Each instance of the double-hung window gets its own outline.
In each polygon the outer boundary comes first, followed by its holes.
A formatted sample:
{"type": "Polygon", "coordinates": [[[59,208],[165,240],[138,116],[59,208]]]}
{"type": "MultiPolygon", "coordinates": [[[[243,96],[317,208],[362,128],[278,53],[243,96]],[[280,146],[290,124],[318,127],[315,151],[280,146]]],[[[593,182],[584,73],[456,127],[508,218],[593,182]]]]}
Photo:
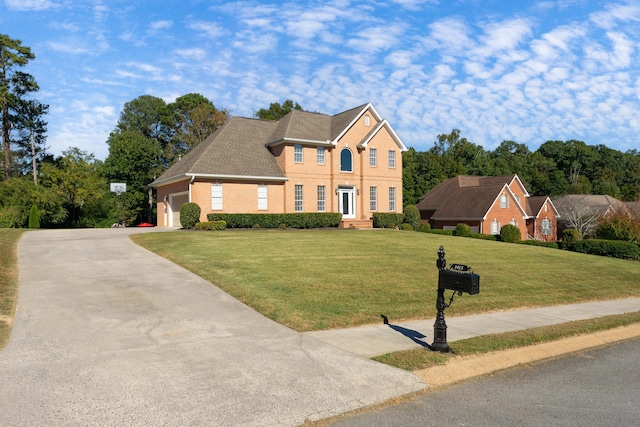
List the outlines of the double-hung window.
{"type": "Polygon", "coordinates": [[[301,144],[295,144],[294,147],[294,162],[297,163],[302,163],[303,161],[303,148],[301,144]]]}
{"type": "Polygon", "coordinates": [[[500,208],[508,208],[509,206],[508,202],[508,198],[506,194],[502,194],[500,197],[500,208]]]}
{"type": "Polygon", "coordinates": [[[304,207],[303,198],[303,185],[297,184],[295,186],[294,202],[295,206],[295,211],[298,212],[303,212],[304,207]]]}
{"type": "Polygon", "coordinates": [[[323,147],[319,146],[318,148],[317,146],[317,164],[322,165],[326,164],[325,163],[325,147],[323,147]]]}
{"type": "Polygon", "coordinates": [[[389,187],[389,211],[393,213],[396,209],[396,188],[394,187],[389,187]]]}
{"type": "Polygon", "coordinates": [[[389,150],[388,154],[389,168],[395,168],[396,166],[395,150],[389,150]]]}
{"type": "Polygon", "coordinates": [[[317,208],[318,212],[325,212],[326,210],[326,187],[323,185],[319,185],[317,188],[317,208]]]}
{"type": "Polygon", "coordinates": [[[258,210],[268,210],[268,194],[267,185],[258,185],[258,210]]]}
{"type": "Polygon", "coordinates": [[[377,187],[371,185],[370,190],[370,211],[374,212],[377,211],[377,187]]]}
{"type": "Polygon", "coordinates": [[[548,236],[552,234],[552,225],[551,221],[547,218],[546,218],[541,221],[541,234],[544,236],[548,236]]]}
{"type": "Polygon", "coordinates": [[[223,210],[223,199],[222,184],[217,183],[211,185],[211,206],[212,210],[223,210]]]}
{"type": "Polygon", "coordinates": [[[377,151],[375,148],[371,148],[370,150],[370,154],[369,158],[370,162],[370,167],[376,167],[377,165],[377,151]]]}

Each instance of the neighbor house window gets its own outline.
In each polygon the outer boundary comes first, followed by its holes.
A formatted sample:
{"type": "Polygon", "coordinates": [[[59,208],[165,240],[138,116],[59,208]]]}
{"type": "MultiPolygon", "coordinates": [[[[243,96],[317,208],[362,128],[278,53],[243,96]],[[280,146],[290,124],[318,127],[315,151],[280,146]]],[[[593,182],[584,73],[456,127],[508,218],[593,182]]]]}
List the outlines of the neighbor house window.
{"type": "Polygon", "coordinates": [[[298,163],[302,163],[303,161],[303,148],[301,144],[295,144],[294,147],[294,162],[298,163]]]}
{"type": "Polygon", "coordinates": [[[491,231],[490,231],[492,235],[496,235],[500,233],[500,224],[495,218],[491,223],[491,231]]]}
{"type": "Polygon", "coordinates": [[[541,233],[543,236],[547,236],[551,235],[552,231],[552,225],[551,221],[547,218],[546,218],[541,221],[541,233]]]}
{"type": "Polygon", "coordinates": [[[211,189],[211,206],[212,210],[223,210],[223,201],[222,184],[216,184],[212,184],[211,189]]]}
{"type": "Polygon", "coordinates": [[[317,147],[317,164],[324,165],[325,163],[325,147],[317,147]]]}
{"type": "Polygon", "coordinates": [[[377,211],[377,187],[373,186],[371,187],[370,188],[370,211],[375,212],[373,211],[377,211]]]}
{"type": "Polygon", "coordinates": [[[369,115],[365,115],[364,118],[364,125],[367,127],[371,126],[370,125],[370,117],[369,115]]]}
{"type": "Polygon", "coordinates": [[[370,151],[370,167],[376,167],[377,165],[377,149],[373,148],[371,148],[370,151]]]}
{"type": "Polygon", "coordinates": [[[508,200],[507,195],[503,194],[500,197],[500,208],[508,208],[508,200]]]}
{"type": "Polygon", "coordinates": [[[303,185],[295,185],[295,194],[294,198],[295,206],[295,211],[298,212],[302,212],[303,210],[303,185]]]}
{"type": "Polygon", "coordinates": [[[340,157],[340,170],[343,172],[352,172],[353,170],[353,165],[351,149],[350,151],[348,148],[344,148],[341,152],[340,157]]]}
{"type": "Polygon", "coordinates": [[[318,212],[325,212],[326,210],[326,187],[323,185],[319,185],[317,188],[317,197],[318,201],[317,206],[318,212]]]}
{"type": "Polygon", "coordinates": [[[268,210],[268,193],[267,186],[265,185],[259,185],[258,188],[258,210],[268,210]]]}
{"type": "Polygon", "coordinates": [[[396,210],[396,188],[394,187],[389,187],[389,211],[393,211],[392,212],[396,210]]]}
{"type": "Polygon", "coordinates": [[[389,150],[389,168],[395,168],[396,166],[395,155],[395,151],[393,150],[389,150]]]}

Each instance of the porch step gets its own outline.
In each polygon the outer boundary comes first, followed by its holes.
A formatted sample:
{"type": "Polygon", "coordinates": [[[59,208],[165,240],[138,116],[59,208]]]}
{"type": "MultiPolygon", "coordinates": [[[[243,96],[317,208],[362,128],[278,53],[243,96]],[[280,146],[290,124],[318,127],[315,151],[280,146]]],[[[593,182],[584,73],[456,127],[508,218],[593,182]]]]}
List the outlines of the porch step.
{"type": "Polygon", "coordinates": [[[365,219],[345,219],[347,220],[342,220],[340,224],[339,223],[339,228],[358,229],[369,229],[373,228],[373,221],[365,219]]]}

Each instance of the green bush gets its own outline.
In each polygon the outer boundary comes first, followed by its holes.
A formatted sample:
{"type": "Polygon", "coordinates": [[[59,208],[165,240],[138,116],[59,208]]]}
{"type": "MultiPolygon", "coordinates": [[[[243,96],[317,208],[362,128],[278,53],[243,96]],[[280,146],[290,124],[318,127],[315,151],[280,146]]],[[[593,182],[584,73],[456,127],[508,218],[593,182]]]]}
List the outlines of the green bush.
{"type": "Polygon", "coordinates": [[[459,223],[458,225],[457,223],[454,233],[455,236],[466,237],[470,237],[471,235],[471,229],[469,225],[464,223],[459,223]]]}
{"type": "Polygon", "coordinates": [[[400,230],[411,231],[413,231],[413,227],[408,223],[402,223],[399,227],[400,230]]]}
{"type": "Polygon", "coordinates": [[[558,249],[559,245],[555,242],[542,241],[534,240],[524,240],[526,241],[521,241],[520,243],[533,246],[538,246],[551,248],[558,249]]]}
{"type": "Polygon", "coordinates": [[[195,230],[217,231],[226,229],[226,222],[221,220],[217,221],[215,221],[199,222],[195,224],[195,230]]]}
{"type": "Polygon", "coordinates": [[[413,230],[417,230],[420,225],[420,213],[418,209],[415,205],[408,205],[404,207],[404,214],[403,223],[410,224],[413,230]]]}
{"type": "Polygon", "coordinates": [[[575,242],[572,246],[570,250],[577,252],[589,254],[634,260],[640,260],[640,246],[631,242],[612,240],[590,239],[586,239],[575,242]]]}
{"type": "Polygon", "coordinates": [[[507,224],[501,228],[500,233],[500,240],[504,242],[511,243],[519,243],[521,240],[521,233],[519,228],[511,224],[507,224]]]}
{"type": "Polygon", "coordinates": [[[21,214],[20,210],[12,206],[6,206],[4,207],[0,207],[0,228],[18,228],[22,226],[21,221],[21,214]]]}
{"type": "Polygon", "coordinates": [[[280,228],[284,225],[285,228],[295,228],[299,229],[318,228],[337,227],[340,223],[342,216],[340,213],[299,213],[277,214],[237,214],[209,213],[206,218],[210,221],[224,220],[227,224],[227,228],[253,228],[257,225],[261,228],[280,228]]]}
{"type": "Polygon", "coordinates": [[[189,202],[183,204],[180,209],[180,222],[183,228],[188,229],[193,229],[199,221],[200,215],[201,210],[199,205],[195,203],[189,202]]]}
{"type": "Polygon", "coordinates": [[[404,214],[388,213],[376,212],[372,214],[373,224],[373,228],[395,228],[400,226],[404,221],[404,214]]]}
{"type": "Polygon", "coordinates": [[[601,218],[595,232],[597,238],[604,240],[618,240],[636,243],[640,243],[640,218],[629,214],[627,212],[620,210],[615,210],[612,214],[604,216],[601,218]]]}
{"type": "Polygon", "coordinates": [[[469,237],[483,240],[492,241],[496,241],[498,240],[496,236],[490,234],[474,233],[470,233],[469,237]]]}
{"type": "Polygon", "coordinates": [[[36,205],[35,204],[31,207],[29,215],[28,227],[32,229],[39,229],[40,227],[40,214],[36,205]]]}
{"type": "Polygon", "coordinates": [[[562,242],[562,248],[565,249],[571,250],[572,246],[577,242],[581,240],[583,236],[579,230],[575,229],[566,229],[563,231],[562,242]]]}
{"type": "Polygon", "coordinates": [[[418,232],[429,232],[431,229],[431,225],[427,222],[421,222],[418,228],[417,229],[418,232]]]}
{"type": "Polygon", "coordinates": [[[444,235],[453,236],[453,230],[432,229],[431,229],[430,229],[426,232],[432,234],[444,235]]]}

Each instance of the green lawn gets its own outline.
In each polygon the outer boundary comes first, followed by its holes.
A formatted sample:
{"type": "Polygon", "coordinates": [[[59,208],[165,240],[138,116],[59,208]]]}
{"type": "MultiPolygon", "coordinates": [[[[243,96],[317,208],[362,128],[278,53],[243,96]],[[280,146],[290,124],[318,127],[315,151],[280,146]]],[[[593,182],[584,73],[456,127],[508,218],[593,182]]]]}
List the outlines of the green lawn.
{"type": "Polygon", "coordinates": [[[228,230],[221,232],[181,232],[141,234],[131,237],[135,242],[189,269],[270,318],[299,331],[344,327],[379,322],[383,313],[391,322],[434,317],[437,282],[436,258],[439,245],[444,246],[448,263],[468,264],[480,277],[480,294],[459,296],[445,314],[452,316],[525,307],[533,307],[640,296],[640,263],[546,248],[432,234],[390,230],[228,230]]]}
{"type": "Polygon", "coordinates": [[[17,246],[18,242],[24,230],[16,229],[0,229],[0,333],[0,349],[4,347],[8,341],[15,311],[18,289],[17,246]]]}

